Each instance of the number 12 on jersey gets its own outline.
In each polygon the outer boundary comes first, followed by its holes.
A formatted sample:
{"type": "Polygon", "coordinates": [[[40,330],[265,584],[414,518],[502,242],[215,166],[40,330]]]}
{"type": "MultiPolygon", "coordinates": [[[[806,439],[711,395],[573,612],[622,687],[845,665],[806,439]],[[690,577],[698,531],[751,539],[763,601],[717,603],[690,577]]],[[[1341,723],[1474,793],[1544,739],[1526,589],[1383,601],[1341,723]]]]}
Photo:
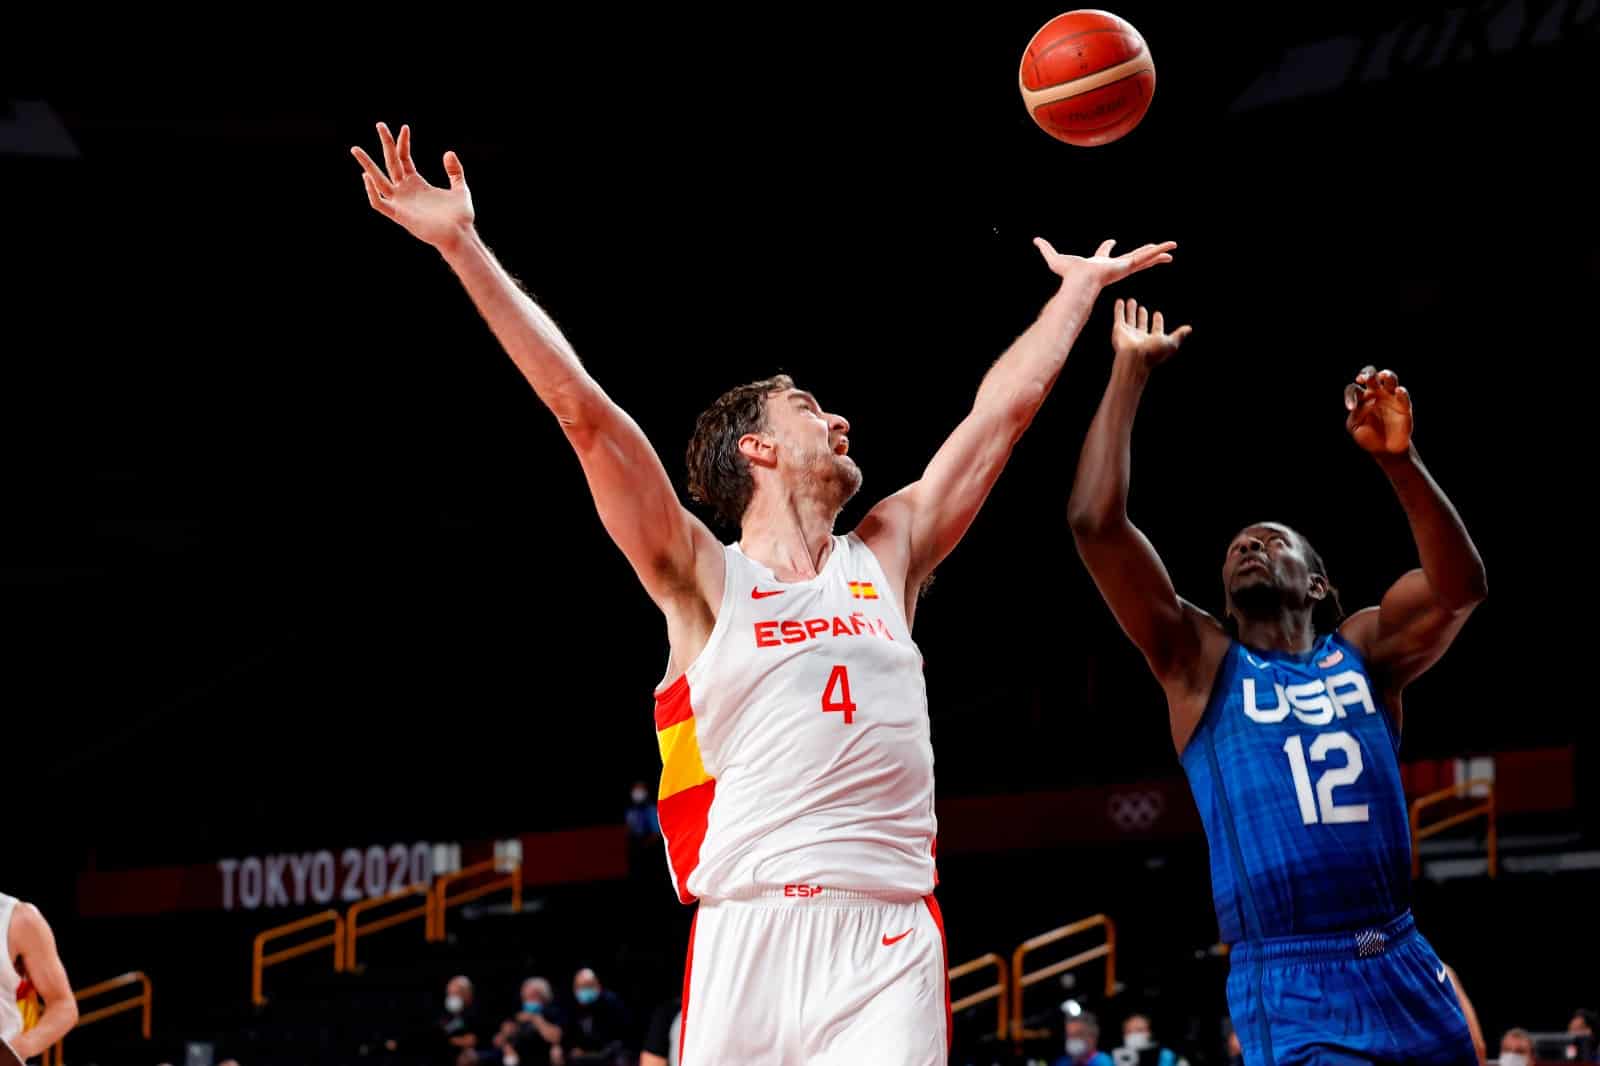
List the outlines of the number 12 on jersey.
{"type": "Polygon", "coordinates": [[[1319,734],[1310,746],[1309,754],[1312,761],[1322,762],[1331,748],[1342,751],[1346,758],[1346,766],[1327,770],[1319,776],[1314,797],[1303,744],[1300,736],[1289,736],[1283,747],[1289,761],[1302,820],[1305,825],[1316,825],[1319,821],[1323,824],[1337,824],[1369,821],[1368,804],[1337,804],[1332,801],[1334,788],[1355,783],[1364,769],[1360,743],[1346,731],[1319,734]]]}
{"type": "Polygon", "coordinates": [[[851,698],[847,668],[843,665],[835,665],[832,669],[823,693],[821,703],[823,712],[843,712],[845,725],[853,724],[853,716],[857,708],[851,698]]]}

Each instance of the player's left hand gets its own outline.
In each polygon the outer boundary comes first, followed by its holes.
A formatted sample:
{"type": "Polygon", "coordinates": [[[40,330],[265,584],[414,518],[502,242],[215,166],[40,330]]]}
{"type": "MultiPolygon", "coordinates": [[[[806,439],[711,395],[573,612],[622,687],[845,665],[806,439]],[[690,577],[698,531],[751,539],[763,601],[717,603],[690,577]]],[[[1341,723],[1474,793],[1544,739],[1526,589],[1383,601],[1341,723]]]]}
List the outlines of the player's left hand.
{"type": "Polygon", "coordinates": [[[1368,365],[1357,376],[1354,383],[1346,386],[1344,400],[1348,413],[1346,426],[1357,444],[1374,455],[1405,453],[1409,448],[1413,429],[1413,404],[1407,389],[1399,385],[1397,375],[1386,369],[1380,372],[1368,365]]]}
{"type": "Polygon", "coordinates": [[[1108,239],[1102,242],[1093,256],[1088,258],[1058,253],[1048,241],[1036,236],[1034,243],[1041,253],[1052,272],[1066,280],[1083,278],[1100,288],[1152,266],[1172,262],[1171,251],[1176,248],[1176,242],[1169,241],[1158,244],[1147,244],[1124,255],[1113,257],[1110,253],[1116,241],[1108,239]]]}

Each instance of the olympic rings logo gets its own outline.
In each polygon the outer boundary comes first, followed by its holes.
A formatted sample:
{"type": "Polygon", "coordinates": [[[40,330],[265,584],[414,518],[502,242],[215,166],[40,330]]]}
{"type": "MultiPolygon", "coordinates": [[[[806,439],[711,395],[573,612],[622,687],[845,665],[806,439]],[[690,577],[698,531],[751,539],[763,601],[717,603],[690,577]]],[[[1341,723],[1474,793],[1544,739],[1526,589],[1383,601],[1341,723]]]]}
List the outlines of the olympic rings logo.
{"type": "Polygon", "coordinates": [[[1112,793],[1107,802],[1107,813],[1112,822],[1124,831],[1131,831],[1149,829],[1158,821],[1164,810],[1164,801],[1160,792],[1112,793]]]}

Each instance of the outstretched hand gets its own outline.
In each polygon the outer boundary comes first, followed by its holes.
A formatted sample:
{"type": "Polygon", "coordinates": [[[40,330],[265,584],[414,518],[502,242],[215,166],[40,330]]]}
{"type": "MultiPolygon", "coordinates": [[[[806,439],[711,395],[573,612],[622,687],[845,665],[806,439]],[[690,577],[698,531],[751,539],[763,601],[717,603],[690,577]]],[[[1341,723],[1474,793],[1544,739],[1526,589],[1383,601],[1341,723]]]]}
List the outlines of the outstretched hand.
{"type": "Polygon", "coordinates": [[[1131,299],[1119,299],[1115,302],[1112,338],[1113,349],[1119,358],[1131,358],[1152,369],[1172,356],[1192,331],[1192,326],[1184,325],[1167,334],[1162,313],[1157,311],[1151,316],[1147,309],[1131,299]]]}
{"type": "Polygon", "coordinates": [[[1158,244],[1147,244],[1129,253],[1113,258],[1110,253],[1116,241],[1109,239],[1102,242],[1093,256],[1088,258],[1058,253],[1045,238],[1036,237],[1033,242],[1052,271],[1065,280],[1081,277],[1100,288],[1155,265],[1172,262],[1171,251],[1176,248],[1176,242],[1169,241],[1158,244]]]}
{"type": "Polygon", "coordinates": [[[412,160],[409,127],[403,124],[397,141],[383,122],[377,125],[385,163],[381,168],[359,147],[352,147],[351,152],[363,168],[363,179],[370,205],[379,213],[397,222],[415,237],[442,251],[461,239],[472,227],[474,211],[461,162],[452,150],[443,155],[443,165],[448,181],[448,189],[434,186],[421,176],[412,160]]]}

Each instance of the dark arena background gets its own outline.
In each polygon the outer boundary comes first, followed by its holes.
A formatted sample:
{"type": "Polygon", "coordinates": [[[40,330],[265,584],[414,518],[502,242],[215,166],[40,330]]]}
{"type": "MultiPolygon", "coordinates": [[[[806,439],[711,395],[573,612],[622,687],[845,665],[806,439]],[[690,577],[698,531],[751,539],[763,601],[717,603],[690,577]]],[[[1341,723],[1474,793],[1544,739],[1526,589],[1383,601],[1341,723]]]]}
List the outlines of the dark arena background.
{"type": "Polygon", "coordinates": [[[1594,162],[1600,2],[1280,4],[1263,12],[1127,0],[1117,8],[1147,39],[1159,80],[1147,118],[1115,144],[1074,149],[1037,129],[1017,93],[1021,48],[1059,8],[1028,3],[933,11],[379,13],[368,32],[294,31],[289,17],[239,45],[5,83],[0,116],[6,286],[3,379],[7,833],[0,889],[37,904],[52,925],[84,1017],[53,1062],[148,1065],[454,1064],[438,1028],[449,978],[471,977],[487,1063],[524,978],[543,975],[568,1007],[584,966],[627,1008],[619,1062],[634,1063],[653,1013],[680,991],[691,910],[675,902],[658,840],[629,835],[630,787],[660,774],[650,700],[668,657],[661,618],[600,526],[570,447],[437,255],[368,208],[350,145],[378,154],[374,123],[409,124],[421,173],[440,184],[446,148],[463,159],[485,241],[564,329],[596,379],[640,422],[680,487],[694,416],[728,386],[785,371],[846,418],[866,483],[837,528],[913,478],[967,410],[982,375],[1054,291],[1031,237],[1085,256],[1100,242],[1179,241],[1174,263],[1111,286],[969,535],[940,569],[918,612],[937,762],[940,888],[952,964],[996,956],[955,978],[955,1064],[1055,1062],[1075,1011],[1096,1013],[1109,1052],[1134,1012],[1192,1066],[1227,1063],[1225,975],[1199,819],[1172,748],[1162,694],[1087,578],[1065,521],[1076,457],[1110,369],[1110,302],[1131,295],[1195,331],[1152,382],[1135,430],[1130,513],[1165,556],[1180,594],[1218,611],[1227,541],[1247,522],[1279,518],[1312,538],[1349,608],[1370,605],[1417,557],[1394,493],[1344,431],[1343,387],[1364,364],[1394,368],[1417,400],[1416,445],[1482,549],[1491,593],[1445,658],[1409,691],[1401,760],[1409,800],[1460,791],[1419,811],[1424,824],[1492,807],[1420,842],[1413,910],[1475,1005],[1493,1059],[1508,1028],[1564,1035],[1577,1009],[1600,1006],[1594,907],[1600,885],[1591,521],[1599,229],[1594,162]],[[252,952],[258,935],[320,913],[306,928],[267,938],[257,996],[252,952]],[[1029,939],[1097,915],[1078,934],[1014,955],[1029,939]],[[1082,965],[1017,986],[1053,963],[1087,951],[1082,965]]]}

